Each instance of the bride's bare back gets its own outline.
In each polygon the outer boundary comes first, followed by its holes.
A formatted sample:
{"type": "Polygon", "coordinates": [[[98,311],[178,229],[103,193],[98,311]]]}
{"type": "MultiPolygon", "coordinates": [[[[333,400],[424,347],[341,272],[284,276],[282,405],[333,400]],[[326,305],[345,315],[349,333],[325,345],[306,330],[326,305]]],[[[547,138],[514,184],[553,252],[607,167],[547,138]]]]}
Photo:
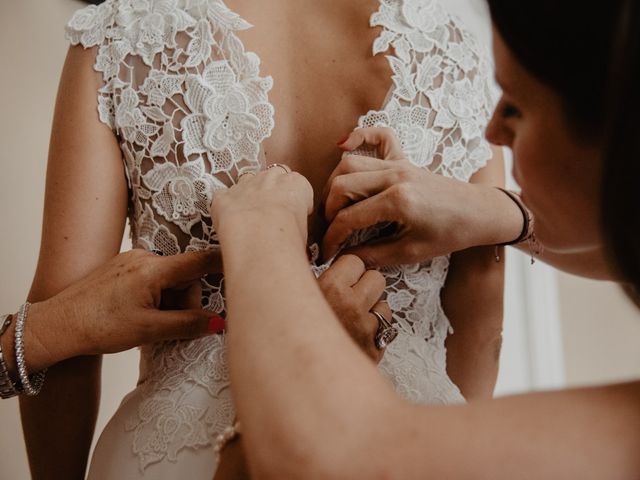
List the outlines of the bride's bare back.
{"type": "Polygon", "coordinates": [[[369,21],[371,14],[379,8],[379,0],[333,0],[320,2],[312,0],[275,0],[266,2],[251,0],[230,0],[227,5],[255,26],[238,34],[248,51],[256,52],[262,61],[261,72],[274,78],[274,87],[268,96],[275,108],[275,127],[271,137],[263,142],[267,162],[286,163],[309,179],[317,196],[321,194],[324,184],[340,159],[336,143],[351,132],[357,125],[358,118],[370,110],[380,109],[392,84],[389,63],[383,55],[372,56],[372,44],[380,33],[380,28],[370,28],[369,21]]]}

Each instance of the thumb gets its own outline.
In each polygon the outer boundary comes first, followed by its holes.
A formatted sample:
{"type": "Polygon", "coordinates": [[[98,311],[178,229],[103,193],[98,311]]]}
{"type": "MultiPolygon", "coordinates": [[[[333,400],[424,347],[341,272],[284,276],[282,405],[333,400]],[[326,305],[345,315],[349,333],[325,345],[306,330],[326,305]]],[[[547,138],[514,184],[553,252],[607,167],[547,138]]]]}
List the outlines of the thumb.
{"type": "Polygon", "coordinates": [[[148,315],[152,316],[150,323],[154,326],[151,329],[153,337],[152,342],[186,339],[191,339],[209,335],[222,333],[226,326],[225,320],[221,317],[209,311],[198,309],[180,310],[167,311],[155,310],[148,315]]]}

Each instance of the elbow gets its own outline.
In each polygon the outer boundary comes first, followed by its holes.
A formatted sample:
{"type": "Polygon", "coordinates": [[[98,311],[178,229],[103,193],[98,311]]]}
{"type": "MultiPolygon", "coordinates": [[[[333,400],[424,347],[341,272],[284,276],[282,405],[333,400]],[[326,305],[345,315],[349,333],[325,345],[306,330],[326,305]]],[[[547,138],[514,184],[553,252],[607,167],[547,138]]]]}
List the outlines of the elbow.
{"type": "Polygon", "coordinates": [[[497,321],[487,325],[482,324],[466,328],[454,329],[454,333],[449,336],[446,341],[447,352],[458,357],[462,357],[470,360],[472,364],[479,363],[499,363],[503,342],[503,330],[502,323],[497,321]]]}
{"type": "Polygon", "coordinates": [[[500,326],[499,328],[490,328],[480,336],[478,344],[479,348],[485,353],[485,355],[497,365],[499,364],[503,343],[503,330],[500,326]]]}
{"type": "Polygon", "coordinates": [[[447,373],[460,390],[465,399],[469,402],[489,399],[493,397],[498,374],[503,341],[501,328],[490,328],[471,335],[456,332],[447,339],[447,373]]]}

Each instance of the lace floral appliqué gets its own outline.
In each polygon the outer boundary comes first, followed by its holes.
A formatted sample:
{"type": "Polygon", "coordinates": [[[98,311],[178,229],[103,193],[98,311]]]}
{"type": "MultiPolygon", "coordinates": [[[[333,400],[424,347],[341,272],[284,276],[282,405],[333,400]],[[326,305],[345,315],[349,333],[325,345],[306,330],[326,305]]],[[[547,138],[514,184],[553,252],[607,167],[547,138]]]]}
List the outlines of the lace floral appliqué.
{"type": "MultiPolygon", "coordinates": [[[[107,0],[99,6],[89,6],[76,13],[66,29],[70,43],[96,49],[95,69],[104,81],[97,94],[99,119],[113,130],[120,142],[130,195],[129,213],[134,245],[149,250],[159,250],[168,255],[217,247],[216,236],[207,210],[216,190],[233,186],[241,169],[261,163],[261,145],[274,128],[274,110],[268,98],[273,79],[261,76],[259,56],[246,51],[235,33],[251,27],[220,0],[107,0]]],[[[380,8],[371,16],[371,25],[383,27],[373,46],[373,55],[386,54],[392,70],[393,88],[385,105],[360,117],[358,126],[388,126],[397,133],[410,160],[416,165],[466,182],[492,155],[481,133],[494,103],[489,85],[490,67],[473,40],[436,0],[380,0],[380,8]]],[[[234,420],[223,336],[187,342],[171,342],[142,348],[141,381],[135,393],[135,412],[124,424],[142,472],[158,461],[178,462],[184,450],[212,449],[213,439],[234,420]]],[[[388,301],[400,330],[399,338],[390,346],[380,367],[402,396],[418,402],[447,403],[462,401],[462,397],[447,375],[444,341],[451,327],[440,305],[440,294],[450,262],[444,256],[427,263],[385,269],[388,301]]],[[[225,314],[224,279],[218,274],[202,279],[202,306],[218,314],[225,314]]],[[[313,268],[319,275],[327,265],[313,268]]]]}

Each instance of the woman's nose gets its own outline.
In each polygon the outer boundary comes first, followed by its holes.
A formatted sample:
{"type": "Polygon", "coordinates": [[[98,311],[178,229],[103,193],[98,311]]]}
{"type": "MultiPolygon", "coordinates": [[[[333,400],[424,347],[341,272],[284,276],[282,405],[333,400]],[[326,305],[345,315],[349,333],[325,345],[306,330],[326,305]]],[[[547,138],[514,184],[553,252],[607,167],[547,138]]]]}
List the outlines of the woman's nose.
{"type": "Polygon", "coordinates": [[[504,121],[499,116],[495,111],[486,129],[485,136],[490,143],[499,146],[503,146],[510,147],[512,142],[513,136],[510,129],[506,126],[504,121]]]}

